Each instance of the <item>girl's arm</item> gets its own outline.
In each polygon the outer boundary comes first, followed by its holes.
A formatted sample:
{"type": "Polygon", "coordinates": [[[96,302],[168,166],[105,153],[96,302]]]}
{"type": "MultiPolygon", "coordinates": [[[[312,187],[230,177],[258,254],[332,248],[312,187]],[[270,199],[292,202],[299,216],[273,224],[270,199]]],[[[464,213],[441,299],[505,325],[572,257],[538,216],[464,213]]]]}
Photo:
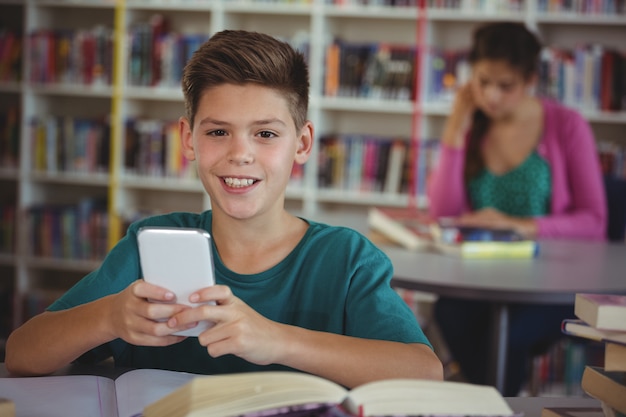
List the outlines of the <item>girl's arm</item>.
{"type": "Polygon", "coordinates": [[[559,137],[557,142],[562,148],[564,181],[559,182],[568,189],[553,189],[553,196],[560,195],[569,196],[569,201],[565,200],[561,207],[553,207],[555,212],[550,215],[536,219],[538,237],[582,238],[586,239],[603,240],[606,236],[607,214],[607,206],[604,186],[593,134],[589,125],[578,113],[568,112],[568,120],[557,120],[559,137]]]}

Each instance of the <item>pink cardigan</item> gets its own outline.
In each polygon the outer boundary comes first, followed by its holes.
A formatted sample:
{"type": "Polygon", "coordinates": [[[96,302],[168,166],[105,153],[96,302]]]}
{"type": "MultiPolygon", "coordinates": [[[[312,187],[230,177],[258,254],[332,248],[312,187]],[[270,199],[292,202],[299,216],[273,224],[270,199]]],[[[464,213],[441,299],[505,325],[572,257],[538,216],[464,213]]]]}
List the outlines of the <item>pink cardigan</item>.
{"type": "MultiPolygon", "coordinates": [[[[588,123],[576,111],[569,109],[554,101],[544,99],[542,102],[544,110],[544,133],[537,149],[539,154],[547,161],[551,168],[552,188],[551,211],[549,215],[537,218],[538,238],[564,238],[598,240],[606,240],[607,212],[607,203],[593,134],[588,123]]],[[[464,157],[464,149],[454,149],[442,145],[438,164],[430,176],[427,191],[430,213],[433,217],[456,216],[471,210],[463,181],[464,157]]]]}

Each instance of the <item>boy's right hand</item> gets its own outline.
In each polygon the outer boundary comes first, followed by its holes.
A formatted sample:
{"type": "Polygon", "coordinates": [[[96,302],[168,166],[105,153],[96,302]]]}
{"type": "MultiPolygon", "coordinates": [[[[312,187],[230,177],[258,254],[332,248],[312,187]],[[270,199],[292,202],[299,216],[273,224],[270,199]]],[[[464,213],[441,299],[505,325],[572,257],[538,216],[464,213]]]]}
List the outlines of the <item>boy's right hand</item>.
{"type": "Polygon", "coordinates": [[[182,328],[170,328],[167,324],[167,319],[189,307],[175,302],[175,295],[166,289],[146,282],[141,278],[131,284],[124,290],[112,296],[110,319],[111,330],[116,338],[120,338],[129,343],[140,346],[166,346],[183,341],[186,337],[171,334],[196,325],[191,324],[182,328]]]}

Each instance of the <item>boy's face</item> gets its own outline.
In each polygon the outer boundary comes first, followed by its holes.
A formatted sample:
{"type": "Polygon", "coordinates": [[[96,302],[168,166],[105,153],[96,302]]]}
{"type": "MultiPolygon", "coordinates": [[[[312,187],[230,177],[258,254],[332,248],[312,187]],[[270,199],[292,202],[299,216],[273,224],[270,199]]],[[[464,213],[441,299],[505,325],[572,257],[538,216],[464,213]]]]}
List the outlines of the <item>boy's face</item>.
{"type": "Polygon", "coordinates": [[[199,176],[210,197],[213,209],[223,211],[231,217],[246,219],[273,209],[282,210],[284,206],[284,194],[294,163],[303,164],[310,155],[313,134],[312,125],[308,121],[302,129],[297,130],[288,107],[287,100],[276,90],[254,84],[238,85],[225,84],[205,91],[201,97],[195,119],[195,126],[191,127],[186,118],[181,118],[180,129],[184,157],[196,160],[199,176]]]}

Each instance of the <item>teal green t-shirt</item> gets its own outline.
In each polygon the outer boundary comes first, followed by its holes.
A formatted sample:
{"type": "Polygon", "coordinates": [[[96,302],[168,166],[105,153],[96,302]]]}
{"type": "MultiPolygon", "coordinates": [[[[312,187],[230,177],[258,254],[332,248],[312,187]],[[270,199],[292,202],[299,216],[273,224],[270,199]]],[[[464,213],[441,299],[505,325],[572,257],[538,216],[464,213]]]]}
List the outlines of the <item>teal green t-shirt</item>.
{"type": "Polygon", "coordinates": [[[486,169],[470,180],[468,187],[471,205],[474,210],[490,207],[510,215],[523,217],[532,216],[541,216],[549,213],[550,207],[551,185],[551,173],[547,162],[534,151],[521,165],[502,175],[495,175],[486,169]]]}
{"type": "MultiPolygon", "coordinates": [[[[233,293],[262,315],[271,320],[308,329],[364,338],[430,345],[411,310],[390,286],[393,271],[391,263],[387,256],[361,234],[348,228],[330,226],[309,221],[309,228],[295,249],[281,262],[265,272],[249,275],[237,274],[224,266],[214,245],[213,249],[216,283],[230,286],[233,293]]],[[[47,309],[53,311],[66,309],[121,291],[142,275],[139,263],[136,234],[141,226],[195,227],[211,232],[212,213],[208,211],[200,214],[188,213],[173,213],[149,218],[132,224],[127,233],[109,253],[99,268],[86,276],[47,309]]],[[[93,350],[80,359],[86,362],[101,360],[112,355],[117,366],[166,369],[206,374],[211,374],[286,369],[280,365],[259,366],[232,355],[212,359],[196,338],[190,337],[177,344],[166,347],[151,347],[135,346],[118,339],[93,350]]]]}

